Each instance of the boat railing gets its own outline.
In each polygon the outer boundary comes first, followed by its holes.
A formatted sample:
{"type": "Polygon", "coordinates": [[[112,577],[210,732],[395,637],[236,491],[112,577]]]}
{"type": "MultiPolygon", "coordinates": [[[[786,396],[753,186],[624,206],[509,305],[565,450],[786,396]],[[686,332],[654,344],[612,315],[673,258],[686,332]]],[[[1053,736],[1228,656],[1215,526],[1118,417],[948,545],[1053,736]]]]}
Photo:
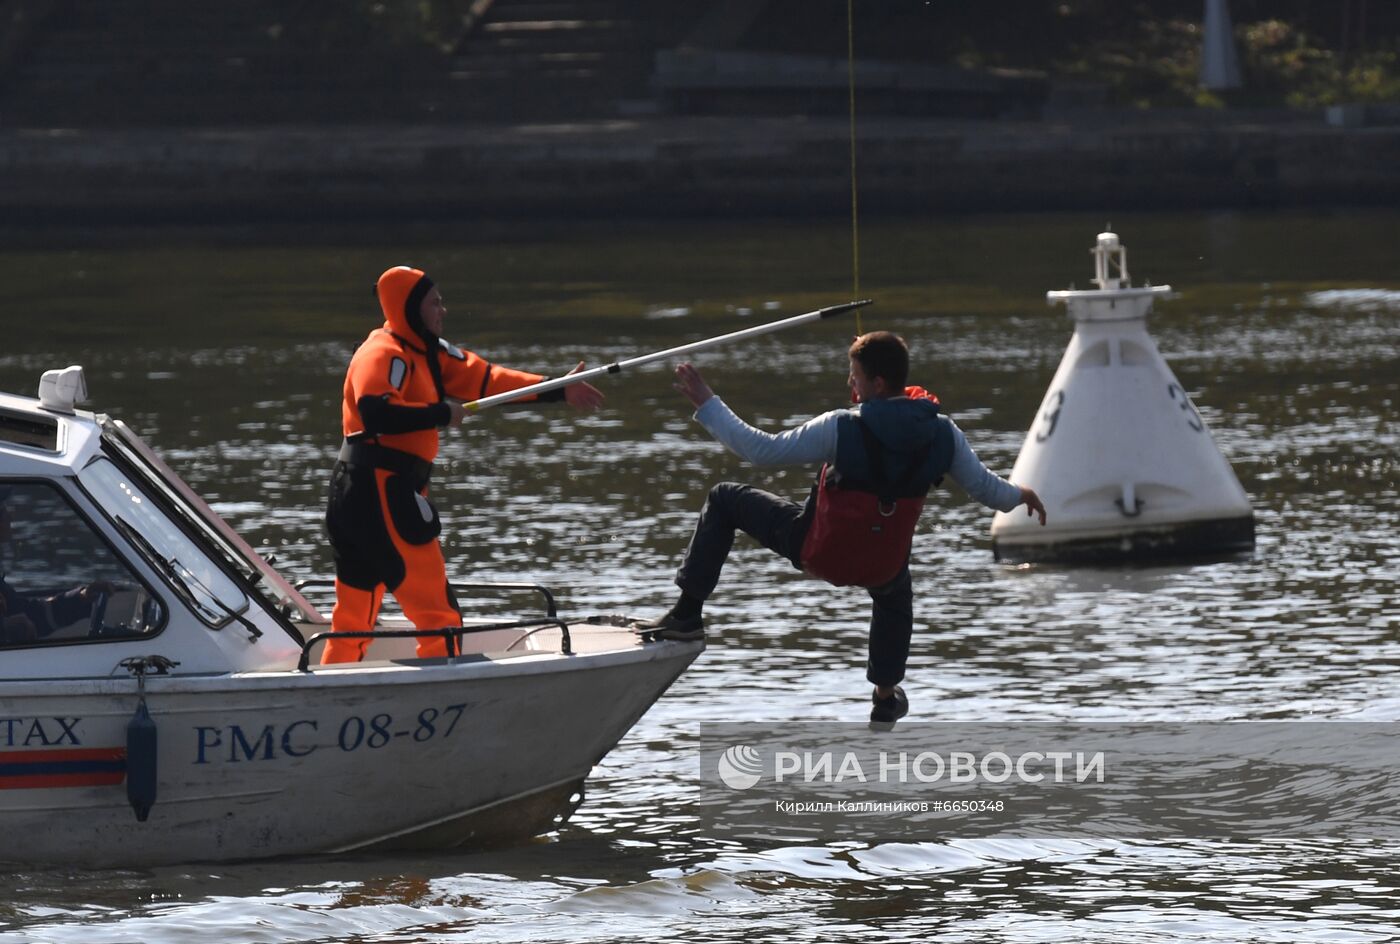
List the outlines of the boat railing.
{"type": "Polygon", "coordinates": [[[331,638],[354,639],[406,638],[430,636],[440,636],[445,639],[448,659],[461,655],[461,637],[467,634],[512,629],[527,630],[509,648],[513,648],[526,638],[543,629],[556,628],[561,632],[560,651],[562,655],[572,655],[572,647],[569,627],[565,621],[552,616],[544,618],[507,621],[431,629],[349,631],[330,631],[313,634],[304,641],[297,671],[308,672],[311,650],[318,643],[331,638]]]}
{"type": "MultiPolygon", "coordinates": [[[[499,591],[510,592],[525,591],[537,593],[543,598],[545,615],[551,618],[557,617],[557,609],[556,602],[550,590],[542,585],[526,582],[448,582],[453,591],[469,592],[482,591],[499,591]]],[[[295,582],[294,586],[299,592],[305,590],[325,590],[334,588],[334,578],[309,578],[295,582]]]]}

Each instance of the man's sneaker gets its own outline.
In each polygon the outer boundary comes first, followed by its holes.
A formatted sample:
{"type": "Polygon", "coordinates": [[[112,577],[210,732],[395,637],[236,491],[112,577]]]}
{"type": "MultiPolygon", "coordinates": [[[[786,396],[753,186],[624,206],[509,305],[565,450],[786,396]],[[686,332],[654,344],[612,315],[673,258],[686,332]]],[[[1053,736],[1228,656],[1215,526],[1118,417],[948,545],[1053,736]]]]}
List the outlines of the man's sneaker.
{"type": "Polygon", "coordinates": [[[662,616],[651,620],[637,621],[632,624],[635,631],[660,639],[680,641],[692,641],[704,638],[704,625],[702,615],[680,618],[669,612],[662,616]]]}
{"type": "Polygon", "coordinates": [[[908,713],[909,707],[908,700],[901,686],[895,686],[893,695],[882,699],[872,692],[872,707],[870,716],[871,728],[878,730],[889,730],[896,721],[902,718],[908,713]]]}

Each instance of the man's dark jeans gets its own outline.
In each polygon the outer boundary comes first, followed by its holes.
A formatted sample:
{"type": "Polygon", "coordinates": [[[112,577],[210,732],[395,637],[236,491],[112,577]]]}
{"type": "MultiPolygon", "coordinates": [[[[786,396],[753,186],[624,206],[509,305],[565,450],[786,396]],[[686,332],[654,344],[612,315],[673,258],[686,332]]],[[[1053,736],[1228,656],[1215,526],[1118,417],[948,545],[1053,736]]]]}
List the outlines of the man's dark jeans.
{"type": "MultiPolygon", "coordinates": [[[[806,507],[750,486],[725,481],[711,489],[674,582],[686,593],[703,600],[712,595],[734,540],[735,530],[741,530],[801,569],[800,554],[811,519],[811,501],[806,507]]],[[[898,575],[884,586],[869,589],[872,602],[867,678],[873,685],[890,686],[903,680],[912,634],[912,584],[907,562],[898,575]]]]}

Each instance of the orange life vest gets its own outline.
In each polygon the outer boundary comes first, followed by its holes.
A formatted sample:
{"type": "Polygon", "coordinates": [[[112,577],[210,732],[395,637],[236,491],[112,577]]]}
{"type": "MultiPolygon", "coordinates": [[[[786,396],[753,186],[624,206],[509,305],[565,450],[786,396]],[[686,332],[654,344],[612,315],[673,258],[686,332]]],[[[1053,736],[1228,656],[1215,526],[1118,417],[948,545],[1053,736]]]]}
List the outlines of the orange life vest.
{"type": "MultiPolygon", "coordinates": [[[[380,397],[393,406],[430,406],[450,397],[468,401],[530,385],[546,378],[540,375],[498,366],[425,332],[417,311],[432,283],[421,270],[402,266],[387,270],[377,282],[377,294],[386,320],[383,326],[371,332],[353,355],[344,383],[342,412],[343,432],[347,439],[360,438],[366,430],[359,406],[363,397],[380,397]]],[[[408,432],[379,434],[376,439],[381,446],[405,452],[431,464],[440,446],[436,427],[408,432]]]]}

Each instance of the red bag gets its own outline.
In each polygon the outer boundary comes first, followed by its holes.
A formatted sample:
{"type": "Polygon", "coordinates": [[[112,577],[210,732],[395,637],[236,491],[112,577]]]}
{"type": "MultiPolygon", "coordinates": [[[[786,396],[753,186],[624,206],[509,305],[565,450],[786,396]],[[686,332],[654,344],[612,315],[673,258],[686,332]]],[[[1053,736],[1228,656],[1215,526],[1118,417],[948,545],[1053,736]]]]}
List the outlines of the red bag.
{"type": "MultiPolygon", "coordinates": [[[[822,466],[817,482],[814,514],[800,553],[801,566],[808,573],[837,586],[879,587],[896,577],[908,559],[917,522],[924,504],[924,494],[908,495],[914,473],[926,463],[928,452],[909,466],[899,481],[891,483],[885,479],[881,445],[867,426],[857,418],[872,471],[889,497],[883,498],[868,487],[842,487],[835,469],[829,464],[822,466]]],[[[938,405],[939,397],[920,386],[905,386],[904,395],[913,399],[929,399],[938,405]]]]}
{"type": "Polygon", "coordinates": [[[924,497],[907,497],[884,502],[873,492],[842,488],[827,481],[835,469],[825,464],[819,475],[814,515],[801,550],[801,562],[805,571],[836,586],[878,587],[895,578],[908,559],[917,522],[924,504],[924,497]]]}

